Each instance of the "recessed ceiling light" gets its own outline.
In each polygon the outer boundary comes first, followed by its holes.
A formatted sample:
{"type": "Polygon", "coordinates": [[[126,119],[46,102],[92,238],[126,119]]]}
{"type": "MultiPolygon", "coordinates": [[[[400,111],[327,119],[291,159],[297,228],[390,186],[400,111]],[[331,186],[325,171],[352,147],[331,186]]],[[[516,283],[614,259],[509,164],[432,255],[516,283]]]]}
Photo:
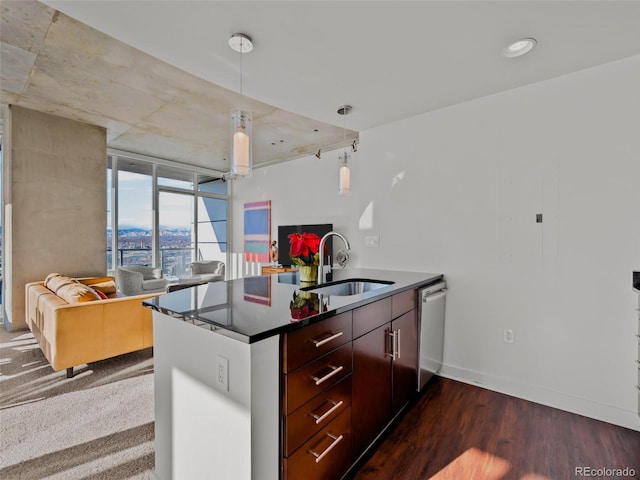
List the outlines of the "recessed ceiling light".
{"type": "Polygon", "coordinates": [[[516,41],[512,43],[503,49],[503,55],[507,57],[517,57],[525,54],[532,50],[536,46],[537,42],[534,38],[524,38],[516,41]]]}

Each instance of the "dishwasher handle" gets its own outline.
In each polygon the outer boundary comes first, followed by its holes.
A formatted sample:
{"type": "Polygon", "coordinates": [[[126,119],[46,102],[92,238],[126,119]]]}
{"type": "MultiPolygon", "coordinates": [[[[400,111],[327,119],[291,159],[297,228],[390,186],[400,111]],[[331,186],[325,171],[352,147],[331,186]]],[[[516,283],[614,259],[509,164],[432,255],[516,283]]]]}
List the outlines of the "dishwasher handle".
{"type": "Polygon", "coordinates": [[[423,303],[428,303],[436,301],[446,296],[447,292],[446,288],[436,293],[429,295],[425,295],[423,298],[423,303]]]}

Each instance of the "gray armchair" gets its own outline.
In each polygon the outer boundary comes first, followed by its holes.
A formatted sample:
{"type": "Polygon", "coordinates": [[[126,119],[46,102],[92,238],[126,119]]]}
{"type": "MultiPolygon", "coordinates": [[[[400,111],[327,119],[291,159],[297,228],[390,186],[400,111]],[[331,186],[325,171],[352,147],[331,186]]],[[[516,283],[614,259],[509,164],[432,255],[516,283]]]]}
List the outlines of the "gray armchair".
{"type": "Polygon", "coordinates": [[[207,282],[221,281],[225,279],[225,266],[224,262],[213,260],[209,261],[195,261],[190,264],[191,274],[200,278],[202,281],[207,282]]]}
{"type": "Polygon", "coordinates": [[[160,269],[146,266],[134,265],[123,267],[116,268],[116,278],[117,290],[128,296],[150,293],[165,292],[169,280],[162,278],[162,272],[160,269]]]}

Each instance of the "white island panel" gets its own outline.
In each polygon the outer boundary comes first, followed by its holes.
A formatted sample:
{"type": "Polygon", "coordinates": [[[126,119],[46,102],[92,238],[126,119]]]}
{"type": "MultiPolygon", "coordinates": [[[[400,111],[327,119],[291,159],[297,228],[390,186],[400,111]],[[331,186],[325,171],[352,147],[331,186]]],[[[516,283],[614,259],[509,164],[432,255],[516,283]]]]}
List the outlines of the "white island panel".
{"type": "Polygon", "coordinates": [[[278,431],[279,405],[279,335],[250,344],[237,341],[154,310],[154,369],[155,391],[155,478],[159,480],[190,478],[206,478],[232,480],[278,479],[279,466],[278,431]],[[229,371],[228,392],[216,382],[216,356],[227,358],[229,371]]]}

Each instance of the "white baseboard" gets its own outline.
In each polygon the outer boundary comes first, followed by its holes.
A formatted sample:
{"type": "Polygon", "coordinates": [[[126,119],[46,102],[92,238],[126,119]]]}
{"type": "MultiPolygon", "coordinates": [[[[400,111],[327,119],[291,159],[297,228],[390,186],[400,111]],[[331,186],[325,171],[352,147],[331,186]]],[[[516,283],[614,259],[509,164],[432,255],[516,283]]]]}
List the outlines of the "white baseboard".
{"type": "Polygon", "coordinates": [[[551,390],[541,386],[522,383],[509,378],[502,377],[444,364],[439,375],[443,377],[482,387],[494,391],[584,416],[634,430],[640,431],[640,418],[636,411],[623,409],[609,405],[551,390]]]}

